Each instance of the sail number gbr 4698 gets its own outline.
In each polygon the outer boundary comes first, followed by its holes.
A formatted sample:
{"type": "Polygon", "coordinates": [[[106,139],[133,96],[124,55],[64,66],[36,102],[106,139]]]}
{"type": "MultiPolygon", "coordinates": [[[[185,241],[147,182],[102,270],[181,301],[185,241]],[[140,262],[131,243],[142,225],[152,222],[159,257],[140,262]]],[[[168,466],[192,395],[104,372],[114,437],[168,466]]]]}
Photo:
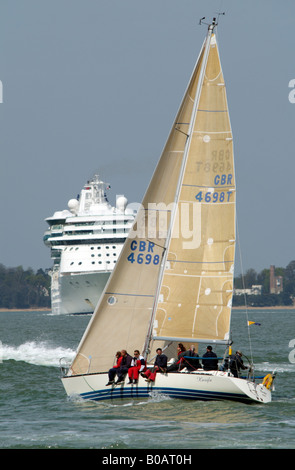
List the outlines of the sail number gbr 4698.
{"type": "Polygon", "coordinates": [[[154,243],[147,241],[139,241],[133,240],[130,246],[131,252],[127,258],[129,262],[133,263],[135,262],[139,264],[152,264],[156,265],[160,263],[160,258],[158,254],[154,254],[153,251],[154,247],[154,243]]]}
{"type": "Polygon", "coordinates": [[[214,184],[218,191],[212,188],[205,190],[207,191],[202,190],[197,193],[195,197],[197,201],[201,202],[201,201],[209,203],[211,202],[215,203],[230,202],[230,199],[233,192],[234,188],[232,184],[233,175],[231,174],[226,175],[225,173],[221,175],[216,175],[214,179],[214,184]],[[219,191],[223,188],[224,190],[219,191]]]}

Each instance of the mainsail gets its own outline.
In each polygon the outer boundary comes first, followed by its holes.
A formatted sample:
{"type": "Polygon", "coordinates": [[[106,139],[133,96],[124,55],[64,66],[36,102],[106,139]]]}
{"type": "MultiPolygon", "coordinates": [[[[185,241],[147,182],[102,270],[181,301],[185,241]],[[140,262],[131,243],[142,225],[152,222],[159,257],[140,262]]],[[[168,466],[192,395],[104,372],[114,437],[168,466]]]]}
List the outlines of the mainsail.
{"type": "MultiPolygon", "coordinates": [[[[160,297],[154,324],[154,339],[160,339],[202,342],[206,341],[227,342],[229,338],[231,307],[233,291],[233,279],[235,240],[235,186],[232,136],[224,81],[215,34],[210,35],[210,30],[204,52],[203,75],[201,79],[199,96],[195,98],[195,114],[192,118],[184,173],[178,197],[178,211],[183,217],[181,224],[182,231],[190,224],[195,237],[188,244],[183,236],[177,236],[178,226],[174,224],[171,239],[169,244],[160,297]]],[[[181,130],[185,129],[184,123],[181,130]]]]}
{"type": "Polygon", "coordinates": [[[229,338],[231,303],[233,287],[233,275],[235,236],[235,188],[232,138],[225,89],[214,28],[211,24],[208,33],[168,139],[146,193],[136,219],[123,248],[120,256],[82,339],[70,370],[71,375],[106,371],[111,367],[116,350],[125,349],[132,354],[134,349],[147,350],[151,339],[163,340],[206,341],[226,342],[229,338]]]}

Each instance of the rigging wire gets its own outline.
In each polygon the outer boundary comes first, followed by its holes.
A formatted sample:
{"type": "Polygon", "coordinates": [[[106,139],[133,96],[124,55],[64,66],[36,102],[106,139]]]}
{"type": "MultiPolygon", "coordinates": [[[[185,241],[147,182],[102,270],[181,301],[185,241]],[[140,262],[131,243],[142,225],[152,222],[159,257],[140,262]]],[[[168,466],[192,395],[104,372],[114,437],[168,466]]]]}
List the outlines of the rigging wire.
{"type": "Polygon", "coordinates": [[[239,236],[238,219],[236,215],[237,236],[237,243],[239,251],[240,262],[241,274],[243,291],[246,314],[247,323],[248,335],[250,351],[251,363],[253,364],[252,343],[251,338],[249,324],[248,311],[247,300],[245,290],[245,281],[243,267],[241,249],[240,238],[239,236]]]}

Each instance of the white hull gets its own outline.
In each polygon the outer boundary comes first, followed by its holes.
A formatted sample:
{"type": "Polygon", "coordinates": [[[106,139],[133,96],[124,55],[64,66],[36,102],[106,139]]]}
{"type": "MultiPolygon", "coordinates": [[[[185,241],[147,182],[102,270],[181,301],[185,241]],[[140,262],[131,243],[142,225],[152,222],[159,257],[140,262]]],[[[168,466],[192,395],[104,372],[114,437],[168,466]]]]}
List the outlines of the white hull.
{"type": "Polygon", "coordinates": [[[140,377],[138,384],[128,385],[128,377],[125,378],[125,382],[121,385],[113,386],[106,386],[108,379],[107,373],[63,377],[62,381],[68,396],[77,395],[84,399],[96,401],[114,399],[140,399],[149,398],[152,393],[157,393],[174,398],[198,400],[230,400],[250,403],[251,402],[267,403],[271,401],[271,392],[264,386],[245,379],[228,376],[227,372],[214,371],[210,372],[196,372],[190,373],[181,373],[157,374],[154,384],[145,382],[144,378],[140,377]]]}
{"type": "Polygon", "coordinates": [[[84,273],[78,274],[70,273],[66,275],[58,274],[58,281],[55,281],[55,296],[52,295],[52,313],[57,314],[82,314],[93,313],[95,307],[110,275],[110,272],[95,272],[91,273],[84,273]]]}

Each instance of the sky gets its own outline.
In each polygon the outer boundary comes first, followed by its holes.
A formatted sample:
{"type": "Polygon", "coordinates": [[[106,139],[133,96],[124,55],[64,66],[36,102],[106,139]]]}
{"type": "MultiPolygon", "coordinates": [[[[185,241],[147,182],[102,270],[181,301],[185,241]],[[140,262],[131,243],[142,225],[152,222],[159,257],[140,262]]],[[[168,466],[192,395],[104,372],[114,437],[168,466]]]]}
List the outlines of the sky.
{"type": "Polygon", "coordinates": [[[238,248],[235,262],[245,270],[252,268],[258,272],[272,265],[286,267],[295,257],[294,181],[295,175],[294,140],[295,104],[289,82],[295,78],[294,36],[295,0],[274,1],[269,0],[4,0],[0,0],[0,196],[1,203],[0,262],[3,266],[42,269],[51,268],[50,250],[42,242],[47,225],[45,219],[56,211],[66,209],[69,199],[76,197],[88,179],[97,171],[111,187],[110,202],[115,203],[116,194],[124,194],[130,203],[141,201],[163,148],[206,34],[207,26],[199,26],[199,19],[205,16],[209,23],[217,12],[226,12],[219,19],[217,34],[233,132],[237,189],[238,248]]]}

